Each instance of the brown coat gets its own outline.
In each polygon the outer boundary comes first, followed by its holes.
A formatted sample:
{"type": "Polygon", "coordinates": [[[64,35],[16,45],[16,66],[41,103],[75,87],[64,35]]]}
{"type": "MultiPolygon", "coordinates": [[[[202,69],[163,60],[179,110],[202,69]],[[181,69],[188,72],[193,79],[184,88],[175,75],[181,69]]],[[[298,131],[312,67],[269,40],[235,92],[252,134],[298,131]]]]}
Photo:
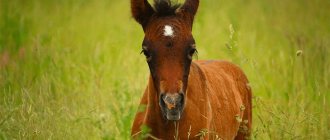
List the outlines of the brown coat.
{"type": "Polygon", "coordinates": [[[139,135],[141,125],[147,125],[151,130],[150,134],[160,139],[168,140],[173,138],[177,135],[179,139],[183,140],[188,139],[198,139],[202,138],[207,139],[212,139],[219,138],[227,140],[234,139],[242,139],[250,134],[252,117],[251,99],[252,95],[247,78],[240,68],[229,62],[223,61],[193,61],[190,67],[190,71],[186,96],[185,106],[182,118],[175,124],[178,126],[175,130],[174,122],[165,120],[161,114],[155,89],[152,78],[149,78],[149,83],[141,100],[140,106],[146,105],[146,110],[137,113],[132,128],[132,133],[133,137],[139,135]]]}

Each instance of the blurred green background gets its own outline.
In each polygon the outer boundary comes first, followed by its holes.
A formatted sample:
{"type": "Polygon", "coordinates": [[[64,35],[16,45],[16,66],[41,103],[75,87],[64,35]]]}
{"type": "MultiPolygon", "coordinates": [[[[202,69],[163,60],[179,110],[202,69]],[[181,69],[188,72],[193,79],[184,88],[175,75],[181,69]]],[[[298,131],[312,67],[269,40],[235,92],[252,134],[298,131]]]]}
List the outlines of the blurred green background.
{"type": "MultiPolygon", "coordinates": [[[[141,28],[130,15],[130,4],[128,0],[0,0],[0,140],[5,139],[130,139],[130,128],[140,99],[147,83],[149,72],[144,56],[140,55],[143,32],[141,28]]],[[[193,32],[199,50],[198,59],[225,59],[240,65],[249,78],[253,91],[253,139],[330,139],[330,9],[330,0],[201,0],[199,10],[195,20],[193,32]]]]}

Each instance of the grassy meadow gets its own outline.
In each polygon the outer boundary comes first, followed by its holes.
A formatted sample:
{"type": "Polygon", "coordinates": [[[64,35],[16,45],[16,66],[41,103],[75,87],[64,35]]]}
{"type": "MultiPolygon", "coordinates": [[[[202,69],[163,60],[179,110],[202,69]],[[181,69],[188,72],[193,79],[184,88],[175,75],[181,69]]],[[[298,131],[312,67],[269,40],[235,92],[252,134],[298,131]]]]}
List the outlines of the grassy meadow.
{"type": "MultiPolygon", "coordinates": [[[[143,31],[130,15],[129,0],[0,0],[0,140],[23,139],[107,139],[121,140],[130,139],[130,128],[140,99],[147,83],[149,72],[144,56],[140,54],[143,35],[143,31]]],[[[317,140],[330,139],[330,0],[201,0],[199,10],[195,20],[193,32],[196,41],[199,54],[195,59],[223,59],[231,61],[238,65],[244,70],[248,77],[253,90],[253,134],[252,139],[310,139],[317,140]]]]}

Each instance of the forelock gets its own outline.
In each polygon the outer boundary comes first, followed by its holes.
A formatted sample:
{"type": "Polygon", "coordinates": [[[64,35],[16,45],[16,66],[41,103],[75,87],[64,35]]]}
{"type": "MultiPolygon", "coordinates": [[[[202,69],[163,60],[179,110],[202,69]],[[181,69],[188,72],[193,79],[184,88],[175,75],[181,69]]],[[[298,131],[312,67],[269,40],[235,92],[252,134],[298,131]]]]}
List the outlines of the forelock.
{"type": "Polygon", "coordinates": [[[174,4],[169,0],[155,0],[155,2],[154,7],[157,15],[160,16],[166,16],[175,15],[177,9],[181,7],[181,5],[179,4],[174,4]]]}

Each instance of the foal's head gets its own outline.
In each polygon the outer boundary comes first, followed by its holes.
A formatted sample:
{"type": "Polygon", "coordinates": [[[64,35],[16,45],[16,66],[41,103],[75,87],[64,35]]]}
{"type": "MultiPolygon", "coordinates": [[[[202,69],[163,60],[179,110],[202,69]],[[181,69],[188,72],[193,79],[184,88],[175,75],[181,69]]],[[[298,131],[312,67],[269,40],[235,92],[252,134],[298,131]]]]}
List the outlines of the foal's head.
{"type": "Polygon", "coordinates": [[[155,0],[154,8],[153,9],[147,0],[131,0],[132,15],[138,23],[140,23],[144,31],[145,35],[142,45],[142,51],[146,57],[155,87],[156,90],[160,108],[163,116],[168,120],[180,120],[184,108],[185,102],[186,91],[190,66],[191,65],[192,57],[196,51],[195,41],[191,33],[194,16],[198,8],[199,0],[188,0],[182,5],[172,5],[170,0],[155,0]]]}

